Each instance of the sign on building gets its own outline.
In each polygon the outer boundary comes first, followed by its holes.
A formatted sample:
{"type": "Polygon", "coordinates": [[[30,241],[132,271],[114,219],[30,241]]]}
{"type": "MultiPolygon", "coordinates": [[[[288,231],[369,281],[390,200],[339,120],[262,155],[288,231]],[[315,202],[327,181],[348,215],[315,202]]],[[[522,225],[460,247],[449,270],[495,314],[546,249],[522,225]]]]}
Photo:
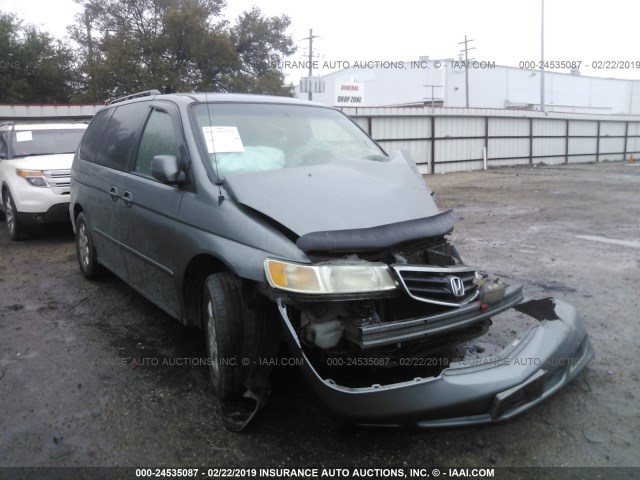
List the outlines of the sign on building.
{"type": "Polygon", "coordinates": [[[334,106],[364,106],[364,83],[348,82],[349,83],[341,82],[336,82],[335,95],[335,99],[334,106]]]}

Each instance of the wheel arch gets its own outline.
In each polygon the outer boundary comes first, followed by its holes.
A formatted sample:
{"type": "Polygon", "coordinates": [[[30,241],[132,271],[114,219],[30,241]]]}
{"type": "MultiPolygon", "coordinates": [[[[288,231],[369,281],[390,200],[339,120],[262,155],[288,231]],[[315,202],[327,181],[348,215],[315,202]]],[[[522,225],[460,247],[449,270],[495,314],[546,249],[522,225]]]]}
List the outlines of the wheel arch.
{"type": "Polygon", "coordinates": [[[4,200],[5,192],[9,190],[8,185],[3,181],[0,185],[0,219],[3,219],[5,214],[4,200]]]}
{"type": "Polygon", "coordinates": [[[75,233],[76,231],[76,227],[77,219],[80,214],[80,213],[84,213],[84,210],[80,203],[74,203],[73,206],[73,210],[71,218],[72,227],[75,233]]]}
{"type": "Polygon", "coordinates": [[[74,225],[75,223],[75,222],[80,213],[83,213],[84,211],[83,207],[78,203],[75,203],[73,209],[73,215],[74,225]]]}
{"type": "Polygon", "coordinates": [[[193,257],[188,264],[184,272],[182,286],[182,299],[184,307],[185,316],[184,323],[189,326],[196,326],[202,329],[202,314],[201,316],[203,288],[207,277],[212,274],[221,272],[232,271],[226,263],[212,254],[206,253],[202,253],[193,257]]]}

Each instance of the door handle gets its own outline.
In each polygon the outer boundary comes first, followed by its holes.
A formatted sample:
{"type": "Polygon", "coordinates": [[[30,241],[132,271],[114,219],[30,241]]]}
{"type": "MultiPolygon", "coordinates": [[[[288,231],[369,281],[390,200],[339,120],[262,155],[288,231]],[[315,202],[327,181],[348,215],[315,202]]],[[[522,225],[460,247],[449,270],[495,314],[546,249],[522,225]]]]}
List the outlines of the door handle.
{"type": "Polygon", "coordinates": [[[109,190],[109,195],[112,201],[116,202],[119,198],[118,193],[118,189],[115,187],[111,187],[110,192],[109,190]]]}
{"type": "Polygon", "coordinates": [[[123,202],[126,207],[131,207],[133,203],[132,198],[132,196],[130,192],[124,192],[123,197],[122,195],[123,202]]]}

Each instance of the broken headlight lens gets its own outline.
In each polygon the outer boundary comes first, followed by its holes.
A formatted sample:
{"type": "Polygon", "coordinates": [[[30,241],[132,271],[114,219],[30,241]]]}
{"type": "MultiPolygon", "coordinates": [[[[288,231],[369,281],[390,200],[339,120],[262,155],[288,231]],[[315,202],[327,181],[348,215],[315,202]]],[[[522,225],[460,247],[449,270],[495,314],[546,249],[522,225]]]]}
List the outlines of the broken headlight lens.
{"type": "Polygon", "coordinates": [[[268,258],[265,262],[265,270],[268,282],[274,288],[291,292],[311,294],[337,294],[360,293],[386,291],[396,289],[397,285],[388,268],[385,264],[362,262],[335,262],[320,264],[301,264],[268,258]]]}

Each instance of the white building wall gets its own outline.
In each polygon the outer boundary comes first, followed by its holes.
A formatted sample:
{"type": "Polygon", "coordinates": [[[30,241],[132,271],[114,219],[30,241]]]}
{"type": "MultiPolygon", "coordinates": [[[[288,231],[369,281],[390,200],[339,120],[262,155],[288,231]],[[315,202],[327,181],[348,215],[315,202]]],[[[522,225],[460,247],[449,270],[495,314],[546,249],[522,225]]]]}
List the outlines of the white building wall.
{"type": "MultiPolygon", "coordinates": [[[[404,68],[351,68],[332,73],[321,78],[325,85],[325,93],[313,93],[313,99],[330,106],[335,105],[335,82],[361,82],[365,84],[365,107],[431,104],[432,89],[425,85],[438,85],[433,90],[436,105],[443,105],[447,107],[466,107],[465,69],[451,60],[430,60],[427,68],[412,68],[412,62],[403,62],[404,68]],[[440,62],[440,67],[436,68],[434,62],[440,62]]],[[[613,114],[640,114],[640,81],[610,79],[558,73],[545,71],[545,97],[547,110],[578,113],[613,114]]],[[[469,68],[469,108],[518,108],[539,109],[540,95],[540,71],[500,66],[488,67],[469,68]]],[[[307,93],[301,93],[299,85],[296,89],[296,97],[307,98],[307,93]]]]}
{"type": "MultiPolygon", "coordinates": [[[[423,85],[443,85],[444,75],[442,71],[424,69],[410,68],[409,63],[405,62],[406,68],[388,68],[372,69],[350,68],[321,77],[326,90],[322,93],[312,93],[312,100],[332,106],[334,105],[336,96],[336,84],[340,82],[363,83],[365,88],[366,106],[406,105],[431,101],[432,89],[423,85]]],[[[434,88],[433,95],[436,101],[441,101],[444,93],[443,88],[434,88]]],[[[296,97],[303,99],[308,99],[308,93],[300,92],[299,84],[296,88],[296,97]]]]}

